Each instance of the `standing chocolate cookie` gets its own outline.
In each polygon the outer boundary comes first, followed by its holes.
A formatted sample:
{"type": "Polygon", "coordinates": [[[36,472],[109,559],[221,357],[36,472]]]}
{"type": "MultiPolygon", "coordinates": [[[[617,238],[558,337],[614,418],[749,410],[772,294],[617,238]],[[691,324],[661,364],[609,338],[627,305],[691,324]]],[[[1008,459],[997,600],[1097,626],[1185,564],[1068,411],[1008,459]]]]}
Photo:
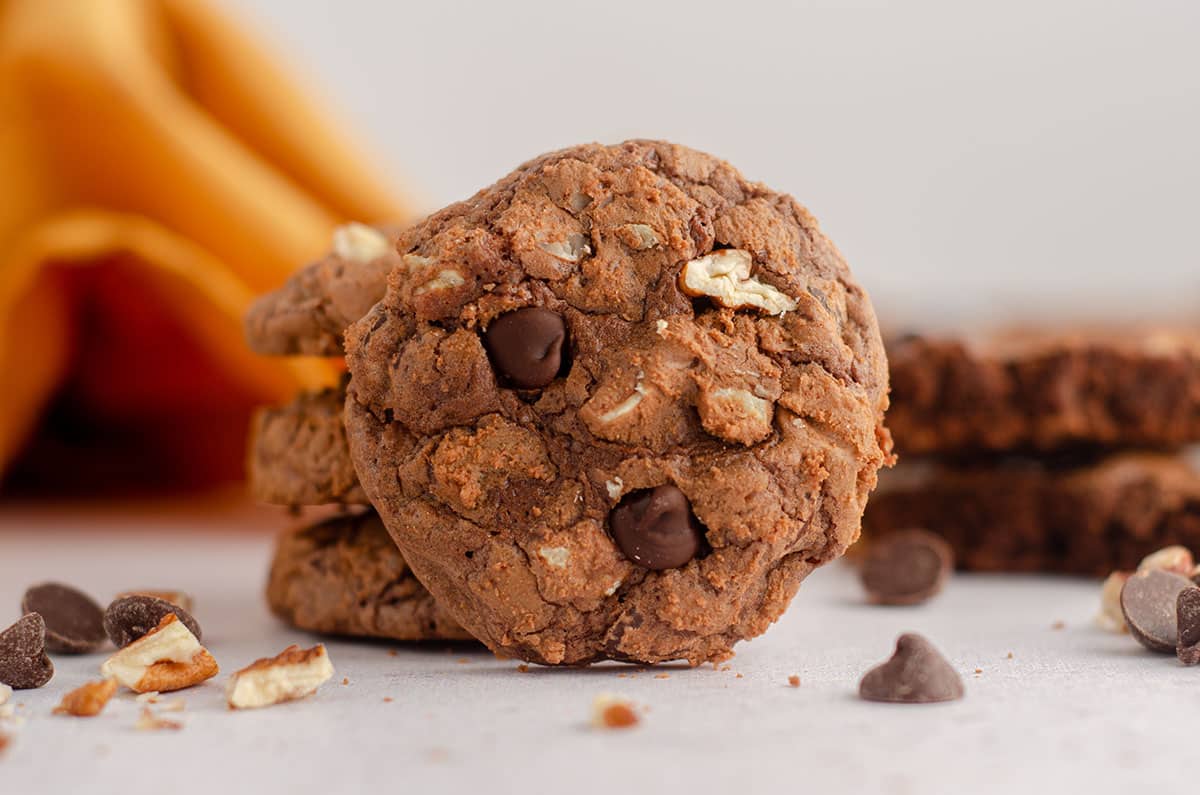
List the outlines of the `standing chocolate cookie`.
{"type": "Polygon", "coordinates": [[[538,157],[470,199],[442,210],[400,235],[386,297],[347,331],[347,359],[352,375],[346,407],[347,437],[361,484],[418,577],[463,626],[497,652],[549,664],[576,664],[606,658],[642,661],[723,659],[736,641],[762,633],[782,612],[809,571],[839,556],[856,536],[865,500],[891,451],[883,423],[888,373],[871,304],[815,221],[794,199],[747,180],[724,161],[667,142],[633,141],[615,146],[586,145],[538,157]]]}

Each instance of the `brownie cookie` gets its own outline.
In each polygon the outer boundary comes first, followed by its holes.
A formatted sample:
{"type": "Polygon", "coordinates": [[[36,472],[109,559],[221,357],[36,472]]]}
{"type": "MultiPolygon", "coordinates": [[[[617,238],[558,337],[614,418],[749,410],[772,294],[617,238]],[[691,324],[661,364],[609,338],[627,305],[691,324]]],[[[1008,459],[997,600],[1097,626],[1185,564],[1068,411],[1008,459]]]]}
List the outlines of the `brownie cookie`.
{"type": "Polygon", "coordinates": [[[1070,447],[1146,447],[1179,446],[1200,440],[1200,333],[1112,331],[1068,334],[1050,332],[1011,334],[979,341],[910,337],[889,346],[892,394],[888,421],[898,452],[904,455],[969,453],[983,451],[1050,451],[1070,447]]]}
{"type": "Polygon", "coordinates": [[[334,517],[317,524],[285,533],[279,536],[267,586],[267,600],[275,615],[299,629],[324,633],[403,640],[471,639],[415,578],[376,514],[368,511],[334,517]]]}
{"type": "Polygon", "coordinates": [[[398,230],[391,227],[372,227],[352,222],[334,231],[331,251],[321,259],[295,273],[282,288],[262,296],[252,306],[245,317],[245,332],[249,346],[257,353],[269,355],[341,356],[343,331],[352,322],[360,318],[383,296],[387,274],[399,261],[393,243],[398,230]]]}
{"type": "Polygon", "coordinates": [[[352,374],[346,409],[347,437],[363,487],[417,575],[455,618],[496,652],[546,664],[580,664],[604,658],[648,662],[685,658],[693,663],[726,658],[737,641],[760,634],[782,613],[807,573],[838,556],[858,537],[863,505],[891,451],[882,416],[887,404],[887,365],[871,304],[811,215],[791,198],[746,180],[727,163],[681,146],[633,140],[617,146],[586,145],[538,157],[466,201],[447,207],[399,236],[400,265],[391,272],[386,297],[347,331],[347,358],[352,374]]]}
{"type": "Polygon", "coordinates": [[[261,409],[256,413],[251,430],[247,468],[251,491],[255,498],[265,502],[293,506],[335,503],[348,504],[367,504],[349,453],[342,416],[345,398],[344,387],[300,394],[292,403],[282,407],[261,409]]]}
{"type": "Polygon", "coordinates": [[[905,483],[885,484],[871,500],[864,518],[864,543],[868,546],[880,534],[922,527],[942,536],[952,545],[960,568],[983,571],[1058,572],[1103,576],[1114,570],[1134,570],[1145,555],[1172,543],[1200,549],[1200,474],[1184,459],[1163,455],[1125,453],[1091,464],[1060,469],[1029,461],[1011,461],[989,468],[935,467],[905,476],[903,464],[894,474],[903,477],[905,483]]]}

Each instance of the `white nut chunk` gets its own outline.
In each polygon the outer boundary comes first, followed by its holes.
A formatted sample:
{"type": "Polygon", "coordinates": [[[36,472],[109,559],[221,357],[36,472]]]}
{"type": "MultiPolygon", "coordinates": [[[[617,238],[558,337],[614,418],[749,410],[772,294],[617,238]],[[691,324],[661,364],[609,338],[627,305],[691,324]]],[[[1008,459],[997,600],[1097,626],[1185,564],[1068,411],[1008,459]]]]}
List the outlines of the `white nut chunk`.
{"type": "Polygon", "coordinates": [[[684,292],[694,297],[705,296],[710,297],[721,306],[734,309],[753,307],[772,315],[780,315],[797,307],[796,302],[773,286],[759,282],[750,275],[753,260],[749,252],[737,249],[722,249],[685,263],[680,275],[680,286],[684,292]]]}
{"type": "Polygon", "coordinates": [[[333,252],[339,257],[352,263],[366,263],[384,256],[391,252],[392,244],[384,234],[372,227],[359,223],[349,223],[335,229],[332,239],[333,252]]]}
{"type": "Polygon", "coordinates": [[[449,289],[463,284],[465,280],[458,271],[450,269],[445,269],[440,271],[435,278],[417,287],[413,291],[413,295],[420,295],[431,292],[449,289]]]}
{"type": "Polygon", "coordinates": [[[539,247],[545,252],[563,261],[573,263],[590,254],[591,248],[584,235],[579,233],[573,233],[568,235],[565,241],[540,242],[539,247]]]}
{"type": "Polygon", "coordinates": [[[263,658],[236,672],[229,681],[226,692],[227,702],[230,707],[237,709],[258,708],[307,697],[333,676],[334,670],[323,643],[304,651],[294,644],[273,658],[263,658]]]}
{"type": "Polygon", "coordinates": [[[1101,591],[1101,605],[1097,620],[1098,625],[1109,631],[1118,633],[1127,631],[1123,613],[1120,602],[1120,597],[1124,584],[1129,578],[1129,572],[1113,571],[1103,583],[1101,591]]]}
{"type": "Polygon", "coordinates": [[[116,652],[101,665],[100,672],[106,678],[114,678],[121,684],[138,693],[153,691],[168,692],[196,685],[216,675],[219,670],[215,661],[190,630],[173,614],[167,614],[155,629],[116,652]]]}
{"type": "Polygon", "coordinates": [[[1174,545],[1166,547],[1148,555],[1139,563],[1138,571],[1143,571],[1155,569],[1168,571],[1183,576],[1189,576],[1194,566],[1193,554],[1186,548],[1179,545],[1174,545]]]}
{"type": "Polygon", "coordinates": [[[703,427],[714,436],[748,445],[760,441],[772,432],[773,404],[745,389],[729,388],[719,388],[711,391],[703,391],[699,396],[697,407],[703,427]]]}
{"type": "Polygon", "coordinates": [[[543,558],[549,566],[562,569],[567,567],[570,557],[570,551],[565,547],[559,546],[557,547],[543,547],[538,550],[539,556],[543,558]]]}

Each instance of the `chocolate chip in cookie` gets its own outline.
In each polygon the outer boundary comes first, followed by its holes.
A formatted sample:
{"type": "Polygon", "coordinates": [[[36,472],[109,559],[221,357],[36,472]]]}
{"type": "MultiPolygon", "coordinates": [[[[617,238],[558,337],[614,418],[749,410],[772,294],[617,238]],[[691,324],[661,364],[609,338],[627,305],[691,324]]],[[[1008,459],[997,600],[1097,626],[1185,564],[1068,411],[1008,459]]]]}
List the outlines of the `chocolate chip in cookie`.
{"type": "Polygon", "coordinates": [[[22,613],[38,613],[46,623],[45,644],[48,651],[62,653],[84,653],[96,650],[104,644],[106,638],[103,626],[103,610],[92,598],[73,587],[58,583],[44,583],[30,588],[25,592],[21,605],[22,613]]]}
{"type": "Polygon", "coordinates": [[[566,358],[567,330],[562,316],[550,310],[539,307],[528,307],[502,314],[491,323],[484,334],[485,345],[494,367],[504,380],[521,389],[536,389],[544,387],[553,381],[563,369],[566,358]]]}
{"type": "Polygon", "coordinates": [[[627,495],[611,512],[609,521],[612,534],[620,550],[634,562],[652,570],[663,570],[677,568],[686,564],[700,553],[703,546],[704,530],[693,514],[687,498],[680,489],[672,485],[663,485],[653,489],[638,491],[627,495]]]}
{"type": "Polygon", "coordinates": [[[36,613],[28,613],[0,634],[0,682],[15,689],[34,689],[44,685],[54,676],[54,665],[45,652],[46,625],[42,617],[36,613]]]}

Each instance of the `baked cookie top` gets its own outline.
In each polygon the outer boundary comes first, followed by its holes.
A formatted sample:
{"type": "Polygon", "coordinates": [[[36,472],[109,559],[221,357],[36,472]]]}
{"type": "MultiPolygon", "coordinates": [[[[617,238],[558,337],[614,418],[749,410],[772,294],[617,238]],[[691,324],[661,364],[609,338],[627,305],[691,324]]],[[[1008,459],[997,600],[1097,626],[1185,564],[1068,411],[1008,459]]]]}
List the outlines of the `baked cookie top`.
{"type": "Polygon", "coordinates": [[[363,316],[384,294],[387,275],[399,260],[394,244],[398,229],[386,226],[374,227],[351,222],[335,230],[330,251],[320,259],[296,272],[282,287],[259,298],[248,311],[244,322],[246,339],[251,349],[265,355],[341,356],[343,332],[349,324],[363,316]]]}
{"type": "Polygon", "coordinates": [[[347,331],[347,360],[353,376],[346,408],[347,435],[362,484],[418,576],[465,627],[496,651],[543,663],[582,663],[606,657],[638,661],[722,659],[736,641],[759,634],[782,613],[806,573],[839,555],[857,537],[863,506],[891,447],[882,419],[887,405],[887,367],[871,303],[813,217],[792,198],[753,182],[719,159],[668,142],[632,141],[613,146],[585,145],[538,157],[464,202],[450,206],[400,234],[385,298],[347,331]]]}
{"type": "Polygon", "coordinates": [[[1009,331],[969,338],[908,337],[889,344],[893,401],[888,417],[898,451],[904,455],[1028,452],[1046,453],[1073,447],[1149,447],[1178,446],[1200,441],[1200,331],[1110,328],[1069,331],[1049,330],[1009,331]]]}

